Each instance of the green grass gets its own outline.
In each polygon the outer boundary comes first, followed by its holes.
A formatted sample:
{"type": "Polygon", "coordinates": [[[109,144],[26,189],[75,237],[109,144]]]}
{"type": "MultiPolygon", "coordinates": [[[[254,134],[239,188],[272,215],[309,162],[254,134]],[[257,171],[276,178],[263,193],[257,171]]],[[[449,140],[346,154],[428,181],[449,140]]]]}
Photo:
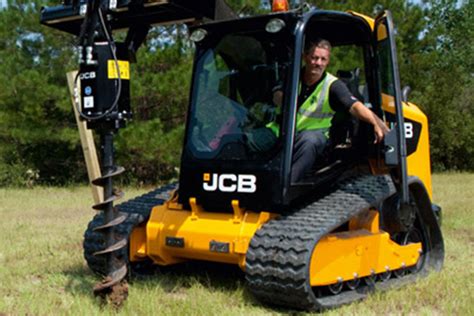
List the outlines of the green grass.
{"type": "MultiPolygon", "coordinates": [[[[91,288],[99,279],[88,270],[82,256],[82,235],[87,223],[95,213],[90,208],[92,201],[89,188],[37,188],[32,189],[0,189],[0,314],[17,315],[197,315],[272,315],[287,314],[288,311],[261,305],[251,297],[245,288],[244,274],[236,267],[202,263],[184,265],[162,271],[152,271],[149,276],[144,276],[134,280],[130,285],[130,296],[119,312],[103,305],[91,294],[91,288]]],[[[447,173],[434,175],[434,201],[443,207],[443,231],[445,239],[446,257],[442,273],[434,273],[414,284],[385,292],[376,292],[366,300],[327,312],[326,315],[353,314],[361,315],[404,314],[429,315],[474,315],[474,266],[473,255],[474,233],[474,214],[472,210],[474,186],[474,174],[447,173]]],[[[142,192],[127,188],[127,196],[131,197],[142,192]]]]}

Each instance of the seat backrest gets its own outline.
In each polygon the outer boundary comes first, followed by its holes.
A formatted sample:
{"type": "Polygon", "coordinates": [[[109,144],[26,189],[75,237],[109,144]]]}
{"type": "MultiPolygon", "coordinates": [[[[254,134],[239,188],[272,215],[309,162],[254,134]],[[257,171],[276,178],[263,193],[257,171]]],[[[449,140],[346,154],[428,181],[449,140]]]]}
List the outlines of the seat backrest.
{"type": "MultiPolygon", "coordinates": [[[[332,148],[341,147],[345,148],[352,147],[352,140],[357,134],[359,124],[358,120],[348,113],[342,113],[336,113],[333,119],[330,130],[330,144],[332,148]]],[[[360,74],[360,68],[356,68],[352,70],[337,70],[337,77],[346,84],[351,93],[359,100],[363,102],[364,99],[359,90],[360,74]]]]}
{"type": "Polygon", "coordinates": [[[345,83],[350,91],[359,101],[364,102],[364,97],[360,91],[360,68],[355,68],[352,70],[338,70],[336,74],[339,79],[345,83]]]}

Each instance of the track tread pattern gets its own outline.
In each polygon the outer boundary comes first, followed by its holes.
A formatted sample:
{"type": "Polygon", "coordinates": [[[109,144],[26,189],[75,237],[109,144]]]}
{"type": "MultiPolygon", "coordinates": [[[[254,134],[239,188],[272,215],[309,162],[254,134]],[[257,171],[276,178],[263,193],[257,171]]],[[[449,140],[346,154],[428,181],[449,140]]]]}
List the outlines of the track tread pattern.
{"type": "MultiPolygon", "coordinates": [[[[127,240],[134,227],[144,222],[149,218],[152,208],[157,205],[162,205],[169,198],[172,191],[177,188],[177,183],[173,183],[156,189],[115,206],[121,214],[125,214],[128,218],[122,223],[114,227],[117,239],[118,240],[125,238],[127,240]]],[[[89,224],[84,234],[83,248],[84,250],[84,256],[89,267],[92,271],[102,276],[106,276],[106,263],[105,256],[94,256],[94,253],[103,250],[105,244],[102,233],[93,229],[104,224],[104,214],[102,211],[97,213],[89,224]]],[[[128,247],[124,247],[118,254],[119,259],[122,259],[129,264],[128,257],[128,247]]]]}
{"type": "Polygon", "coordinates": [[[268,303],[280,305],[291,308],[309,310],[319,310],[331,307],[315,295],[310,285],[309,268],[312,253],[318,241],[324,236],[359,213],[371,207],[375,207],[385,198],[395,191],[393,184],[389,177],[365,175],[349,179],[336,186],[329,194],[301,209],[295,210],[286,215],[265,224],[252,238],[246,258],[246,278],[251,292],[260,300],[268,303]]]}

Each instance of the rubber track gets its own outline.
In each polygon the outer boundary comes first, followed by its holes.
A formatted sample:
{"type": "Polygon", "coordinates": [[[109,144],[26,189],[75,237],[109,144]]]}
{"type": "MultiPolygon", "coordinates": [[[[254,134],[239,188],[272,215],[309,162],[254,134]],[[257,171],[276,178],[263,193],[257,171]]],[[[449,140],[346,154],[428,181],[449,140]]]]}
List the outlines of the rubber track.
{"type": "MultiPolygon", "coordinates": [[[[177,188],[177,184],[175,183],[154,190],[130,200],[124,202],[115,206],[121,214],[126,214],[127,218],[122,224],[115,226],[115,230],[118,240],[122,238],[129,239],[129,236],[134,227],[148,220],[153,207],[157,205],[161,205],[169,198],[172,191],[177,188]]],[[[94,256],[93,253],[104,249],[104,243],[103,234],[93,230],[104,223],[104,213],[101,211],[95,215],[93,219],[88,225],[88,227],[84,234],[84,243],[83,241],[84,256],[89,267],[93,271],[103,276],[106,275],[106,266],[105,256],[94,256]]],[[[128,256],[128,246],[118,253],[119,258],[129,263],[128,256]]]]}
{"type": "Polygon", "coordinates": [[[320,310],[337,306],[364,297],[364,294],[353,291],[352,295],[343,295],[338,299],[338,294],[327,299],[316,297],[310,284],[309,267],[312,254],[318,241],[324,236],[359,213],[371,207],[376,207],[384,199],[396,191],[389,177],[368,175],[349,179],[336,186],[330,193],[317,201],[299,210],[295,210],[288,215],[283,216],[264,225],[256,233],[252,239],[246,257],[246,278],[248,282],[250,291],[260,300],[269,303],[296,309],[313,310],[320,310]]]}

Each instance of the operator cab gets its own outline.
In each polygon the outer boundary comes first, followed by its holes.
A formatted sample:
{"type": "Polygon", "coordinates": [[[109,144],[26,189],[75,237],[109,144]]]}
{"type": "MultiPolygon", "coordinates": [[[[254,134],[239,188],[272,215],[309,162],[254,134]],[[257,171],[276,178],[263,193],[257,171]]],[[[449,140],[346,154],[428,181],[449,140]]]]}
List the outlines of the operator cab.
{"type": "MultiPolygon", "coordinates": [[[[349,116],[335,116],[328,153],[302,183],[290,184],[291,160],[295,123],[295,116],[304,42],[318,37],[329,40],[334,47],[329,72],[336,74],[338,70],[364,69],[356,72],[348,72],[352,75],[347,85],[353,87],[355,81],[365,84],[367,99],[361,101],[374,106],[378,101],[370,98],[375,87],[373,80],[373,70],[364,66],[370,64],[372,31],[364,19],[345,13],[315,10],[303,15],[294,12],[282,13],[209,24],[191,29],[191,36],[196,42],[196,51],[192,85],[180,177],[185,181],[180,181],[179,202],[186,205],[192,196],[207,210],[231,210],[231,200],[238,200],[241,207],[257,210],[274,210],[277,205],[288,206],[300,196],[332,179],[349,165],[356,165],[367,153],[367,145],[372,141],[364,128],[356,128],[349,116]],[[280,110],[273,102],[273,91],[277,87],[283,91],[283,103],[280,110]],[[280,129],[276,132],[268,128],[273,120],[278,120],[280,129]],[[347,60],[353,60],[356,55],[359,64],[348,64],[347,60]]],[[[365,91],[357,86],[357,91],[365,91]]]]}
{"type": "MultiPolygon", "coordinates": [[[[334,75],[344,82],[353,96],[369,108],[375,111],[375,107],[379,103],[376,97],[376,84],[374,80],[374,70],[371,62],[373,35],[370,27],[364,19],[347,13],[327,11],[318,11],[307,19],[304,35],[305,42],[320,38],[328,40],[332,46],[329,67],[325,70],[334,75]]],[[[327,134],[329,138],[325,152],[307,174],[306,178],[297,183],[292,183],[292,190],[295,195],[302,194],[298,191],[306,191],[308,187],[318,186],[328,178],[332,179],[341,172],[366,161],[369,150],[368,146],[373,142],[373,136],[367,124],[359,121],[347,112],[338,112],[333,117],[330,128],[327,134]]]]}

